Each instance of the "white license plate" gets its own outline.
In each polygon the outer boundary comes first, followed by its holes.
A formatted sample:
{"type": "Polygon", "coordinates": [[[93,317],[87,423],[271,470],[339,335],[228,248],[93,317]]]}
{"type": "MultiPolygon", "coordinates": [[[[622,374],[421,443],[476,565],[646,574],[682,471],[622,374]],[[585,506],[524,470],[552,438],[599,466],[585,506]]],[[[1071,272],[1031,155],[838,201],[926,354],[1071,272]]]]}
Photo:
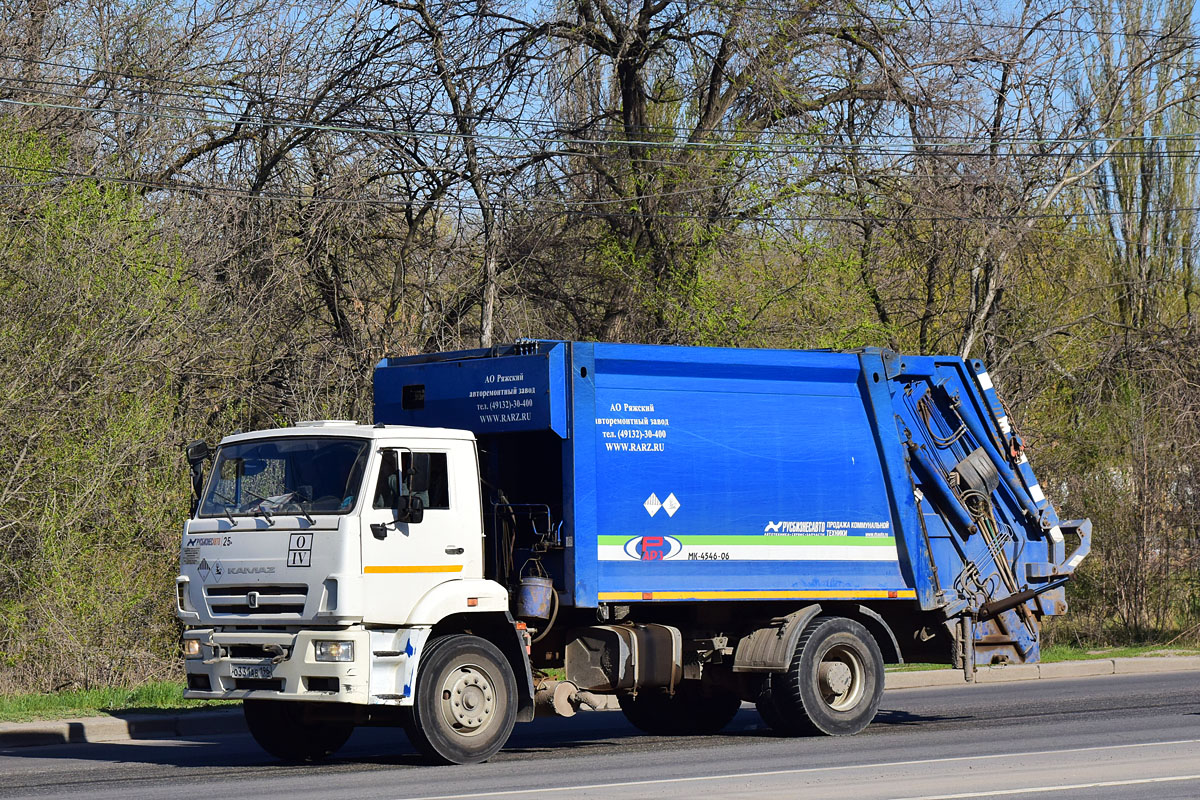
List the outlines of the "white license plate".
{"type": "Polygon", "coordinates": [[[273,665],[231,665],[231,676],[236,679],[269,679],[272,675],[273,669],[273,665]]]}

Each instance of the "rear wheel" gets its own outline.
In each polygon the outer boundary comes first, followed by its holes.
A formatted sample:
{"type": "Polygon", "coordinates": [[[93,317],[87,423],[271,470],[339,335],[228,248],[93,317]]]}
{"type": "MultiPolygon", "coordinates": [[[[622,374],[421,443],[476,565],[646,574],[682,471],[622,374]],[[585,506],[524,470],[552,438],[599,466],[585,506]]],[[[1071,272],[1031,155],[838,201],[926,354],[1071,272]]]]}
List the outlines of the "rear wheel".
{"type": "Polygon", "coordinates": [[[333,754],[346,742],[354,728],[353,722],[324,719],[312,713],[312,704],[300,701],[284,701],[247,699],[243,703],[243,712],[248,729],[257,743],[269,754],[286,761],[316,761],[333,754]]]}
{"type": "Polygon", "coordinates": [[[868,631],[857,621],[839,617],[817,617],[801,636],[788,671],[771,675],[759,700],[759,710],[767,724],[777,731],[790,735],[810,733],[839,736],[856,734],[868,726],[875,716],[883,694],[883,661],[878,645],[868,631]]]}
{"type": "Polygon", "coordinates": [[[486,761],[502,748],[515,725],[517,706],[516,686],[511,667],[499,649],[484,639],[469,635],[457,634],[434,640],[422,655],[414,697],[411,722],[406,726],[411,742],[432,760],[440,763],[462,764],[486,761]]]}
{"type": "Polygon", "coordinates": [[[622,695],[619,699],[621,708],[627,719],[637,728],[652,735],[708,735],[717,733],[731,721],[740,707],[740,698],[731,691],[684,683],[670,696],[663,690],[647,689],[635,695],[622,695]]]}

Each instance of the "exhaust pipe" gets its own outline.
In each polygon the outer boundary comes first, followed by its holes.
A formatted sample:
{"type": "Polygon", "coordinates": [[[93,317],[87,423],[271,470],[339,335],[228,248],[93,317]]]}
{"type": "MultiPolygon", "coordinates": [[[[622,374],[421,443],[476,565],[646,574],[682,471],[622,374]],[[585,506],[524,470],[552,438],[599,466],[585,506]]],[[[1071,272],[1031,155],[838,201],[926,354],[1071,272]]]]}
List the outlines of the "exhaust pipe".
{"type": "Polygon", "coordinates": [[[570,681],[545,680],[536,686],[534,698],[535,716],[552,716],[571,717],[584,707],[590,710],[599,710],[606,707],[606,700],[604,696],[580,689],[577,685],[570,681]]]}

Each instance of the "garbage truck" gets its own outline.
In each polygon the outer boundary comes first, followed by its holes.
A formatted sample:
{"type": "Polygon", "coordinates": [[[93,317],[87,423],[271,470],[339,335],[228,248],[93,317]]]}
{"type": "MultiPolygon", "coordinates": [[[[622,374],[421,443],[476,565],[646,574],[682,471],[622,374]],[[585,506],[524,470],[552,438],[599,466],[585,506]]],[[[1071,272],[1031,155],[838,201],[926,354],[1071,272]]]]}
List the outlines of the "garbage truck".
{"type": "Polygon", "coordinates": [[[287,760],[315,760],[336,752],[357,726],[398,726],[435,763],[486,761],[503,747],[517,721],[617,705],[634,726],[653,735],[714,734],[749,701],[779,735],[853,735],[872,723],[882,697],[885,664],[915,661],[953,664],[970,680],[978,665],[1037,662],[1044,618],[1066,612],[1065,584],[1090,548],[1090,521],[1060,519],[1031,469],[1025,446],[980,360],[865,349],[848,352],[714,348],[525,340],[491,348],[383,359],[375,368],[373,422],[325,420],[226,436],[214,449],[201,440],[188,446],[196,502],[182,533],[177,593],[189,698],[241,699],[249,731],[268,753],[287,760]]]}

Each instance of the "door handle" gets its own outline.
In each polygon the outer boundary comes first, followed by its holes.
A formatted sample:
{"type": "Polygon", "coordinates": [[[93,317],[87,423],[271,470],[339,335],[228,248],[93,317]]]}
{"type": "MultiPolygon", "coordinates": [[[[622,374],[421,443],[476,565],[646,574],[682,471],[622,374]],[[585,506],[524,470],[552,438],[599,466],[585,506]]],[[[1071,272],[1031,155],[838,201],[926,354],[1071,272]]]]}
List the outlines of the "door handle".
{"type": "Polygon", "coordinates": [[[449,546],[445,548],[445,553],[452,555],[460,555],[464,553],[464,548],[460,547],[449,546]]]}

